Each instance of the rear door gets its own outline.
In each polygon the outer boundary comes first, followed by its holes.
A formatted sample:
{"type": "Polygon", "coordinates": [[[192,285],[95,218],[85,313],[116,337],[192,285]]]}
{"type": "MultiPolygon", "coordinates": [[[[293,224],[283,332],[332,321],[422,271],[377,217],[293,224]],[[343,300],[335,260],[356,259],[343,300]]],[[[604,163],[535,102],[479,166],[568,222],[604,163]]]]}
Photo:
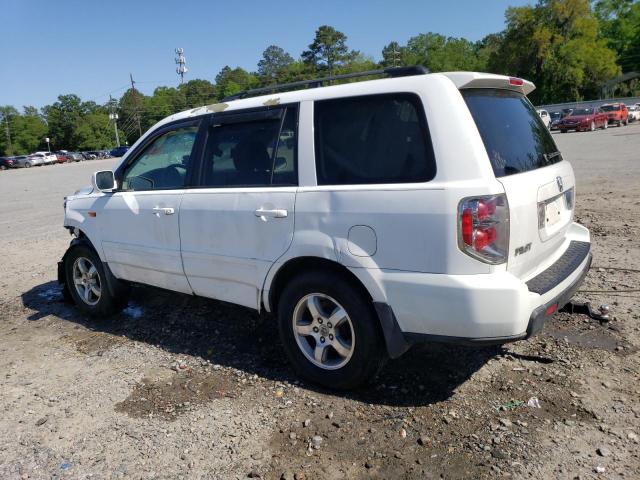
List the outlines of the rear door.
{"type": "Polygon", "coordinates": [[[510,215],[510,242],[507,270],[521,278],[527,278],[560,249],[564,241],[565,234],[573,220],[573,206],[575,187],[575,178],[571,165],[563,159],[551,135],[527,98],[520,92],[503,89],[471,89],[461,90],[482,138],[496,177],[504,187],[508,202],[510,215]]]}
{"type": "Polygon", "coordinates": [[[269,267],[288,249],[293,238],[294,226],[294,211],[298,180],[297,173],[297,104],[279,107],[263,108],[249,112],[214,114],[206,133],[206,145],[201,163],[199,181],[196,187],[185,192],[181,207],[180,224],[183,263],[186,275],[195,294],[259,309],[260,292],[269,267]]]}

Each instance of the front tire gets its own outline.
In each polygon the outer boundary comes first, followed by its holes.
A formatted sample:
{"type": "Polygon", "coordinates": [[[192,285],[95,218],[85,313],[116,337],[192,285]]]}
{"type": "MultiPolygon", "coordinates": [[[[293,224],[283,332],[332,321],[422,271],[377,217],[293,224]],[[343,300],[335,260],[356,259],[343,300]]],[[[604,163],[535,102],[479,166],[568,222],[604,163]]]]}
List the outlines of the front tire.
{"type": "Polygon", "coordinates": [[[295,277],[285,288],[278,303],[278,318],[281,339],[286,353],[298,375],[305,379],[332,389],[351,389],[362,385],[373,378],[382,366],[386,357],[381,334],[371,300],[340,276],[326,272],[311,272],[295,277]]]}
{"type": "Polygon", "coordinates": [[[590,131],[592,131],[592,132],[596,130],[595,122],[593,120],[590,125],[590,131]]]}
{"type": "Polygon", "coordinates": [[[81,243],[72,245],[65,256],[64,262],[66,287],[78,309],[91,317],[103,318],[113,315],[121,311],[128,304],[128,289],[118,288],[118,296],[113,296],[109,287],[105,268],[95,251],[86,244],[81,243]]]}

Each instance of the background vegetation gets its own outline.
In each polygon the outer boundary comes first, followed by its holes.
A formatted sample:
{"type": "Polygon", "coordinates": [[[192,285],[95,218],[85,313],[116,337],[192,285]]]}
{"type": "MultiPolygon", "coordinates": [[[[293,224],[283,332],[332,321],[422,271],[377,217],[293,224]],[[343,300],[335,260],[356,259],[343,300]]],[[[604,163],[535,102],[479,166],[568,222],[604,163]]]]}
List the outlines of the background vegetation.
{"type": "MultiPolygon", "coordinates": [[[[381,62],[348,47],[346,35],[330,26],[320,26],[308,47],[296,58],[277,45],[270,45],[264,51],[254,73],[238,67],[225,66],[212,81],[196,78],[177,87],[160,86],[148,97],[132,87],[111,104],[99,105],[91,101],[83,101],[75,94],[60,95],[55,103],[39,110],[27,105],[20,112],[14,106],[0,106],[0,155],[22,154],[45,148],[44,137],[50,137],[52,149],[85,150],[111,148],[115,143],[114,128],[108,117],[110,111],[118,112],[121,141],[130,145],[154,123],[169,115],[186,109],[217,102],[229,95],[251,88],[317,77],[399,65],[424,65],[433,72],[459,70],[484,71],[527,78],[538,86],[530,98],[536,104],[599,98],[603,83],[623,73],[640,70],[640,2],[633,0],[539,0],[536,5],[507,8],[505,29],[476,42],[431,32],[418,34],[403,44],[391,40],[383,49],[381,62]]],[[[617,95],[640,94],[640,85],[636,79],[618,86],[617,95]]]]}

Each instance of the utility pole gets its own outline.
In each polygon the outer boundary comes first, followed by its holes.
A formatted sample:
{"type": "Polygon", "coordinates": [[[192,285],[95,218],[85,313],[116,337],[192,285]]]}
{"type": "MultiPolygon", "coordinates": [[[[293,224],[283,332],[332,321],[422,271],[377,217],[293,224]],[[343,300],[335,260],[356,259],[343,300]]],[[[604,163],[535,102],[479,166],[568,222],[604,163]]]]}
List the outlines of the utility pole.
{"type": "Polygon", "coordinates": [[[184,56],[184,48],[176,48],[175,51],[176,55],[175,62],[177,65],[176,69],[176,73],[180,76],[180,83],[182,84],[184,80],[184,75],[188,70],[186,66],[186,59],[184,56]]]}
{"type": "Polygon", "coordinates": [[[135,87],[135,83],[133,79],[131,72],[130,75],[131,85],[132,91],[132,95],[134,95],[135,111],[135,117],[136,119],[140,138],[142,135],[141,124],[140,117],[138,109],[138,98],[136,94],[135,87]]]}
{"type": "Polygon", "coordinates": [[[11,141],[11,136],[10,132],[9,119],[7,111],[3,111],[3,115],[5,122],[5,129],[7,140],[7,148],[6,153],[10,155],[13,154],[12,146],[11,141]]]}
{"type": "Polygon", "coordinates": [[[110,120],[112,120],[114,124],[115,135],[116,141],[116,146],[120,148],[120,144],[117,124],[118,116],[115,109],[115,102],[111,95],[110,96],[110,100],[109,100],[111,111],[109,115],[110,120]]]}
{"type": "Polygon", "coordinates": [[[395,67],[400,65],[401,57],[401,53],[399,49],[398,50],[394,44],[392,52],[392,58],[393,66],[395,67]]]}

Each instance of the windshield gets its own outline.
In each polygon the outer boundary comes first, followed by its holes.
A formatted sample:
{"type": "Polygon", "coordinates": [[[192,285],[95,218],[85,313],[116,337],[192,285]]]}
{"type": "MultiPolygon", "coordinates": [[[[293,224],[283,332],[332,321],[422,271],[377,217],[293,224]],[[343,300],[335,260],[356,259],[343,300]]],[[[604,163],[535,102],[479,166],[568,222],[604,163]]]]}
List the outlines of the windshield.
{"type": "Polygon", "coordinates": [[[559,112],[554,112],[550,114],[552,119],[560,119],[561,117],[561,113],[559,112]]]}
{"type": "Polygon", "coordinates": [[[473,117],[484,144],[495,174],[498,177],[521,173],[550,165],[559,162],[562,158],[551,135],[534,108],[525,96],[515,91],[495,89],[465,89],[461,92],[473,117]]]}
{"type": "Polygon", "coordinates": [[[585,115],[589,115],[593,114],[593,108],[578,108],[573,111],[571,115],[574,116],[585,115]]]}
{"type": "Polygon", "coordinates": [[[604,105],[600,108],[604,111],[616,111],[620,109],[620,107],[619,106],[609,105],[604,105]]]}

